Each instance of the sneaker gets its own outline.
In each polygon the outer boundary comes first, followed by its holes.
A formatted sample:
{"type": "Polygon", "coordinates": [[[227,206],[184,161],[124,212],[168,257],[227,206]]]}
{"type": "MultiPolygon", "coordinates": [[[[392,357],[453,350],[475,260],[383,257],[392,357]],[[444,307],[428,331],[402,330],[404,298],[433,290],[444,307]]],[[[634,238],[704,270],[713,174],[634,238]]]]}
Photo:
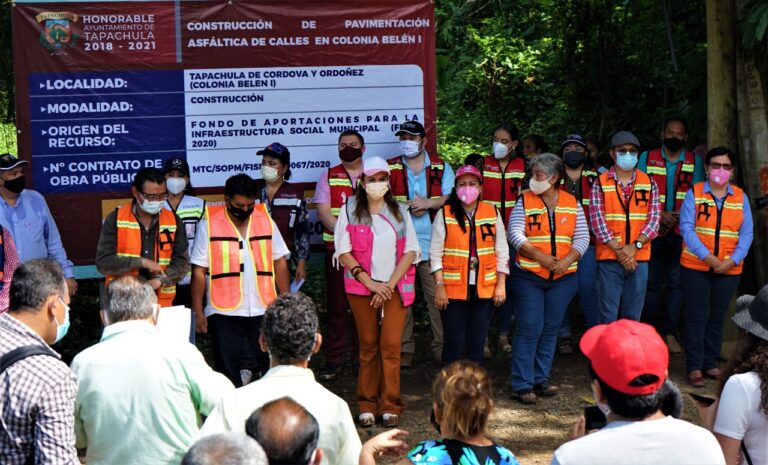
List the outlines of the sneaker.
{"type": "Polygon", "coordinates": [[[492,358],[492,354],[489,347],[488,339],[486,339],[484,347],[484,350],[483,355],[485,360],[488,360],[492,358]]]}
{"type": "Polygon", "coordinates": [[[398,426],[399,424],[399,416],[395,414],[385,413],[382,415],[383,425],[388,428],[393,428],[398,426]]]}
{"type": "Polygon", "coordinates": [[[358,422],[360,426],[364,428],[373,426],[375,423],[375,418],[373,414],[371,413],[365,412],[367,413],[361,413],[358,418],[358,422]]]}
{"type": "Polygon", "coordinates": [[[572,341],[570,337],[564,337],[559,340],[557,350],[558,354],[564,355],[568,355],[573,354],[574,350],[572,341]]]}
{"type": "Polygon", "coordinates": [[[666,343],[670,354],[680,354],[683,350],[677,341],[674,335],[668,335],[664,337],[666,343]]]}
{"type": "Polygon", "coordinates": [[[400,363],[400,367],[403,368],[408,368],[412,366],[413,364],[413,353],[401,353],[400,363]]]}
{"type": "Polygon", "coordinates": [[[320,372],[318,376],[319,380],[327,381],[336,379],[341,373],[343,368],[341,364],[332,362],[327,362],[324,367],[320,372]]]}
{"type": "Polygon", "coordinates": [[[545,382],[535,385],[533,389],[536,395],[544,397],[551,397],[555,396],[558,392],[558,387],[553,385],[549,384],[549,382],[545,382]]]}
{"type": "Polygon", "coordinates": [[[509,338],[508,336],[499,336],[498,341],[498,346],[499,350],[503,352],[507,352],[507,353],[512,351],[512,347],[510,343],[509,338]]]}

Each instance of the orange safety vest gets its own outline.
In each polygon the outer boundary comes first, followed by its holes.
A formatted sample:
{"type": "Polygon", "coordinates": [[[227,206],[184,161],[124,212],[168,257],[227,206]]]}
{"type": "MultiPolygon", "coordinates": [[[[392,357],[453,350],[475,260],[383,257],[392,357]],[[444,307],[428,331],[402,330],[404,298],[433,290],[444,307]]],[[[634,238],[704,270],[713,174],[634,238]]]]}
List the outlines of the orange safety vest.
{"type": "MultiPolygon", "coordinates": [[[[560,191],[553,215],[550,217],[548,208],[541,197],[529,191],[524,191],[522,198],[523,205],[525,212],[525,232],[527,240],[544,254],[554,256],[560,259],[564,258],[571,250],[576,227],[578,203],[574,195],[564,191],[560,191]]],[[[577,271],[578,261],[574,261],[563,275],[556,275],[536,262],[518,253],[517,262],[520,267],[544,279],[550,280],[557,279],[577,271]]]]}
{"type": "MultiPolygon", "coordinates": [[[[352,184],[350,176],[342,164],[333,167],[328,170],[328,182],[330,191],[331,213],[337,219],[347,198],[354,196],[355,188],[352,184]]],[[[334,250],[334,235],[333,231],[323,227],[323,238],[327,250],[334,250]]]]}
{"type": "Polygon", "coordinates": [[[450,206],[446,205],[442,209],[446,234],[444,244],[443,267],[443,277],[448,298],[456,300],[468,300],[471,242],[474,243],[477,257],[476,280],[476,289],[478,297],[482,299],[491,299],[497,280],[497,261],[495,253],[497,211],[495,207],[488,203],[481,201],[477,206],[473,221],[465,221],[466,232],[462,230],[457,221],[450,206]]]}
{"type": "MultiPolygon", "coordinates": [[[[120,207],[117,212],[116,220],[117,232],[116,255],[121,257],[142,258],[141,239],[141,226],[132,209],[133,204],[129,203],[120,207]]],[[[170,266],[177,229],[176,215],[168,209],[162,209],[159,214],[158,224],[153,255],[153,260],[157,262],[162,270],[170,266]]],[[[176,284],[162,286],[157,290],[158,302],[162,308],[171,306],[176,293],[176,284]]],[[[106,277],[105,286],[108,286],[111,281],[119,277],[118,275],[110,275],[106,277]]],[[[132,269],[129,273],[135,276],[139,275],[139,269],[132,269]]]]}
{"type": "MultiPolygon", "coordinates": [[[[623,191],[616,179],[609,177],[610,171],[602,174],[598,179],[599,185],[604,198],[605,212],[605,221],[607,226],[613,233],[618,243],[624,245],[629,244],[636,240],[647,220],[649,211],[651,207],[651,180],[649,176],[641,171],[635,170],[636,177],[632,195],[630,197],[627,205],[624,201],[623,191]]],[[[596,244],[596,257],[597,261],[610,260],[618,260],[615,251],[606,244],[596,244]]],[[[650,241],[643,245],[643,248],[637,251],[634,258],[638,262],[651,260],[650,241]]]]}
{"type": "Polygon", "coordinates": [[[255,283],[244,283],[242,277],[245,265],[241,262],[241,250],[244,246],[238,230],[226,213],[226,207],[222,205],[207,207],[207,218],[209,249],[208,291],[211,305],[216,309],[222,311],[233,311],[241,306],[243,291],[243,286],[254,286],[265,309],[276,297],[272,252],[272,221],[264,204],[256,204],[246,229],[251,258],[256,275],[255,283]]]}
{"type": "MultiPolygon", "coordinates": [[[[721,261],[731,257],[737,245],[739,238],[739,230],[743,221],[743,211],[744,191],[738,187],[732,184],[733,195],[727,194],[720,209],[718,208],[712,193],[704,193],[704,182],[694,184],[693,190],[695,207],[695,232],[704,245],[721,261]]],[[[711,267],[690,251],[684,243],[680,263],[685,268],[701,271],[710,271],[711,267]]],[[[731,268],[725,275],[738,275],[742,273],[743,262],[731,268]]]]}
{"type": "Polygon", "coordinates": [[[525,176],[526,162],[524,157],[518,156],[511,159],[503,173],[499,161],[492,155],[484,156],[483,177],[483,187],[482,200],[494,205],[500,212],[506,226],[508,223],[511,212],[514,207],[523,183],[525,176]]]}

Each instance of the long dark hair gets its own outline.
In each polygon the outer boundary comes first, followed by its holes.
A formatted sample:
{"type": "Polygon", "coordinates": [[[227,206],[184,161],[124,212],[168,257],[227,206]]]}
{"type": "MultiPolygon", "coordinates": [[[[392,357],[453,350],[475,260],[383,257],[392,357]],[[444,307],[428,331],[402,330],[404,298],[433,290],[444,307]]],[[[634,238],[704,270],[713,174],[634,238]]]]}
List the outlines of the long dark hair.
{"type": "MultiPolygon", "coordinates": [[[[466,216],[464,212],[464,208],[460,200],[456,191],[456,187],[454,186],[446,202],[446,203],[450,208],[452,214],[458,223],[462,231],[462,232],[466,232],[466,216]]],[[[479,180],[480,185],[482,186],[483,182],[481,177],[479,180]]]]}
{"type": "Polygon", "coordinates": [[[754,371],[758,376],[760,380],[761,401],[760,406],[764,414],[768,415],[768,341],[765,340],[743,330],[739,330],[736,345],[721,377],[720,384],[718,391],[718,396],[721,396],[726,383],[732,375],[754,371]]]}
{"type": "Polygon", "coordinates": [[[494,134],[499,128],[509,133],[512,141],[516,141],[518,142],[516,146],[511,153],[513,158],[518,156],[522,156],[522,144],[520,140],[520,135],[519,130],[512,122],[504,121],[497,127],[493,131],[494,134]]]}
{"type": "MultiPolygon", "coordinates": [[[[356,190],[355,195],[356,203],[354,215],[359,221],[366,223],[370,223],[371,217],[369,212],[367,195],[362,185],[360,185],[356,190]]],[[[387,207],[392,215],[400,222],[403,222],[403,217],[400,212],[398,203],[394,198],[390,190],[388,190],[383,198],[387,207]]]]}

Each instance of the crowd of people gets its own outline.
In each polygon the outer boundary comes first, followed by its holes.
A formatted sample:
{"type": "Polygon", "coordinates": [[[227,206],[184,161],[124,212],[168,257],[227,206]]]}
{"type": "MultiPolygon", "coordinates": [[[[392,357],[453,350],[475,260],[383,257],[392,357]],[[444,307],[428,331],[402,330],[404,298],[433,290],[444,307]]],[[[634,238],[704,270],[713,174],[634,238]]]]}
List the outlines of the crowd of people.
{"type": "Polygon", "coordinates": [[[615,133],[603,157],[591,140],[569,133],[555,155],[539,135],[522,139],[516,126],[504,122],[492,132],[491,155],[472,154],[456,169],[426,150],[427,134],[419,121],[404,121],[396,132],[400,154],[389,159],[365,155],[365,136],[351,129],[338,135],[339,162],[320,177],[313,201],[324,229],[327,322],[321,335],[315,303],[290,287],[308,278],[310,227],[303,190],[290,183],[290,150],[276,141],[256,153],[262,157],[261,179],[238,173],[225,181],[223,203],[196,198],[185,159],[168,159],[163,170],[145,167],[134,176],[130,200],[105,218],[95,254],[96,267],[106,278],[99,300],[104,329],[100,342],[77,355],[69,368],[51,348],[69,329],[69,302],[78,285],[43,196],[24,187],[23,160],[0,156],[0,271],[0,385],[5,393],[0,448],[1,463],[78,463],[77,448],[84,450],[86,464],[228,464],[222,457],[243,456],[241,463],[373,464],[379,455],[405,456],[401,463],[515,464],[514,454],[490,440],[486,427],[493,406],[492,381],[482,365],[493,349],[510,356],[512,398],[529,405],[558,394],[551,372],[555,353],[573,353],[572,312],[582,312],[587,330],[577,347],[589,359],[592,391],[608,425],[593,435],[577,424],[575,439],[556,450],[553,463],[617,462],[643,463],[672,456],[680,463],[734,463],[745,456],[765,463],[763,376],[767,376],[768,288],[740,300],[734,323],[743,330],[731,362],[721,371],[718,361],[726,312],[734,296],[754,232],[748,197],[733,181],[737,157],[723,146],[698,155],[686,150],[687,121],[674,116],[663,123],[661,148],[641,152],[641,142],[628,130],[615,133]],[[414,364],[413,312],[415,299],[424,299],[431,324],[430,356],[443,368],[433,386],[433,423],[441,438],[408,447],[405,432],[394,428],[362,445],[354,425],[396,428],[407,407],[400,394],[400,369],[414,364]],[[688,384],[701,388],[709,377],[722,383],[711,432],[674,418],[663,406],[680,401],[678,389],[667,379],[669,355],[684,351],[688,384]],[[155,330],[159,309],[178,304],[191,309],[189,342],[207,332],[215,365],[210,368],[194,344],[170,341],[155,330]],[[317,382],[337,378],[349,360],[357,370],[355,418],[346,402],[317,382]],[[316,375],[309,368],[310,357],[322,350],[326,364],[316,375]]]}

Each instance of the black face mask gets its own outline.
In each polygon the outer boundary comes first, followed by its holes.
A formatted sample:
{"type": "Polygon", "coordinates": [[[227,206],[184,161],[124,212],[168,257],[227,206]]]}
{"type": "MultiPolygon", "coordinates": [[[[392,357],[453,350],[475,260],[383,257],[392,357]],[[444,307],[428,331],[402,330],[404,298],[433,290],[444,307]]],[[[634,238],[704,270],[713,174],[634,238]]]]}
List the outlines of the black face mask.
{"type": "Polygon", "coordinates": [[[346,146],[340,152],[339,150],[339,155],[340,159],[346,162],[351,162],[361,157],[362,155],[362,148],[357,148],[346,146]]]}
{"type": "Polygon", "coordinates": [[[585,161],[586,155],[584,152],[574,151],[568,151],[563,154],[564,163],[570,168],[577,168],[582,165],[585,161]]]}
{"type": "Polygon", "coordinates": [[[252,207],[248,210],[244,210],[227,206],[227,210],[232,218],[240,222],[244,222],[248,220],[252,213],[253,213],[254,207],[252,207]]]}
{"type": "Polygon", "coordinates": [[[675,137],[670,138],[664,138],[663,141],[664,146],[673,152],[677,152],[683,148],[685,141],[675,137]]]}
{"type": "Polygon", "coordinates": [[[21,193],[25,188],[25,180],[24,176],[20,176],[12,180],[8,180],[4,181],[3,187],[4,187],[11,192],[17,194],[21,193]]]}

